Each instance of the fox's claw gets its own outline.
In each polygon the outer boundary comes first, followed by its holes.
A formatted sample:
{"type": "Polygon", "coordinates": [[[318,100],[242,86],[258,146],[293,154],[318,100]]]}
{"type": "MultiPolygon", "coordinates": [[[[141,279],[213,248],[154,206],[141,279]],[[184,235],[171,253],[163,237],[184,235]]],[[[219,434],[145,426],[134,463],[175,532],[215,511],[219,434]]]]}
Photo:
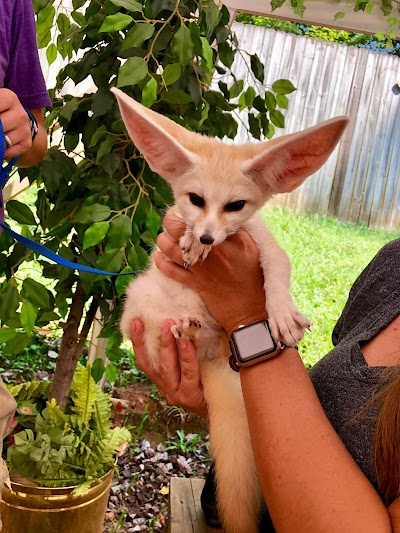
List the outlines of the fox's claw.
{"type": "Polygon", "coordinates": [[[198,339],[200,333],[199,331],[201,328],[201,323],[197,319],[188,316],[184,316],[178,320],[177,324],[172,326],[171,330],[175,338],[183,340],[194,340],[198,339]]]}
{"type": "Polygon", "coordinates": [[[200,261],[203,261],[207,256],[212,246],[202,244],[194,237],[192,233],[187,233],[180,239],[179,243],[182,251],[182,256],[184,261],[184,265],[183,265],[186,269],[200,261]]]}

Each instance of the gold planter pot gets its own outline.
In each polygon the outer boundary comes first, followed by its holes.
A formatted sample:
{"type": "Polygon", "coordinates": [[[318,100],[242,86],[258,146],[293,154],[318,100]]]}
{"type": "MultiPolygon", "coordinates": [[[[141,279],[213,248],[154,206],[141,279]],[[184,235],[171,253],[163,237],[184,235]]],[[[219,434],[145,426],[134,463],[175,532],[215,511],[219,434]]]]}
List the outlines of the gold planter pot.
{"type": "Polygon", "coordinates": [[[11,491],[5,486],[2,494],[1,511],[1,519],[3,523],[2,533],[102,533],[103,525],[113,474],[112,470],[102,477],[99,483],[95,484],[83,495],[71,495],[74,487],[56,488],[31,487],[19,483],[11,482],[11,491]]]}

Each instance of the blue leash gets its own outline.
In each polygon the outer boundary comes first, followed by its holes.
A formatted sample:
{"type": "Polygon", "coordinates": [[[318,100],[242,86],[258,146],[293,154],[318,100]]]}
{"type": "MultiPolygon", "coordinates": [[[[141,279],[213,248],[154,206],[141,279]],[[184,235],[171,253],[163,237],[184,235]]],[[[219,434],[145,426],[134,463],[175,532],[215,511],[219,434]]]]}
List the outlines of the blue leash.
{"type": "MultiPolygon", "coordinates": [[[[142,270],[122,273],[114,273],[101,270],[77,263],[72,262],[65,259],[60,256],[39,243],[31,239],[18,234],[5,224],[1,212],[0,214],[0,227],[18,242],[34,251],[35,252],[60,265],[71,269],[94,274],[98,274],[106,276],[113,276],[138,274],[142,272],[142,270]]],[[[2,190],[7,180],[8,175],[18,158],[18,157],[13,158],[5,167],[1,167],[1,162],[4,162],[5,148],[5,135],[1,120],[0,121],[0,209],[3,207],[3,201],[2,190]]]]}

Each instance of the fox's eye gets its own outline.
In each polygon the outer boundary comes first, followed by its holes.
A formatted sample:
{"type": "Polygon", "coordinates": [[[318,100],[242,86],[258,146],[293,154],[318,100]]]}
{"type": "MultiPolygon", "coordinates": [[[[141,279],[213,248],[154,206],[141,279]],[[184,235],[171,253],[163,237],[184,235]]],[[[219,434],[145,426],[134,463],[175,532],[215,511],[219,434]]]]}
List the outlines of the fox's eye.
{"type": "Polygon", "coordinates": [[[189,193],[189,198],[192,204],[200,208],[204,208],[205,206],[205,202],[204,198],[200,197],[200,196],[194,193],[189,193]]]}
{"type": "Polygon", "coordinates": [[[245,205],[245,200],[240,200],[233,202],[229,203],[224,206],[224,211],[229,212],[233,212],[242,210],[245,205]]]}

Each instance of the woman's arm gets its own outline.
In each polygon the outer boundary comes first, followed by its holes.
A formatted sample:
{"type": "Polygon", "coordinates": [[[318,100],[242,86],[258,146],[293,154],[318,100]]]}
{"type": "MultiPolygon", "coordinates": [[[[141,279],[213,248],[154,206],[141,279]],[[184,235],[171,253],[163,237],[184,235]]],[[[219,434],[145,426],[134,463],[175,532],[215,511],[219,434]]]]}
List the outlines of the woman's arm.
{"type": "Polygon", "coordinates": [[[278,357],[252,367],[240,369],[240,375],[257,469],[268,508],[277,531],[331,532],[346,531],[365,533],[391,531],[389,515],[379,496],[352,458],[329,422],[320,404],[297,350],[286,348],[278,357]]]}
{"type": "MultiPolygon", "coordinates": [[[[254,453],[264,495],[277,531],[334,532],[342,531],[379,533],[392,531],[389,514],[377,493],[347,451],[328,420],[320,404],[297,350],[286,348],[275,358],[239,371],[254,453]]],[[[171,263],[161,254],[156,257],[157,266],[165,274],[199,292],[212,314],[230,334],[238,324],[249,324],[257,318],[265,317],[263,288],[257,263],[258,251],[250,239],[243,235],[237,236],[213,249],[205,262],[186,270],[181,266],[181,251],[174,241],[179,237],[175,221],[168,218],[163,222],[171,235],[160,236],[158,242],[161,251],[176,263],[171,263]],[[238,272],[246,283],[237,283],[238,272]]]]}

